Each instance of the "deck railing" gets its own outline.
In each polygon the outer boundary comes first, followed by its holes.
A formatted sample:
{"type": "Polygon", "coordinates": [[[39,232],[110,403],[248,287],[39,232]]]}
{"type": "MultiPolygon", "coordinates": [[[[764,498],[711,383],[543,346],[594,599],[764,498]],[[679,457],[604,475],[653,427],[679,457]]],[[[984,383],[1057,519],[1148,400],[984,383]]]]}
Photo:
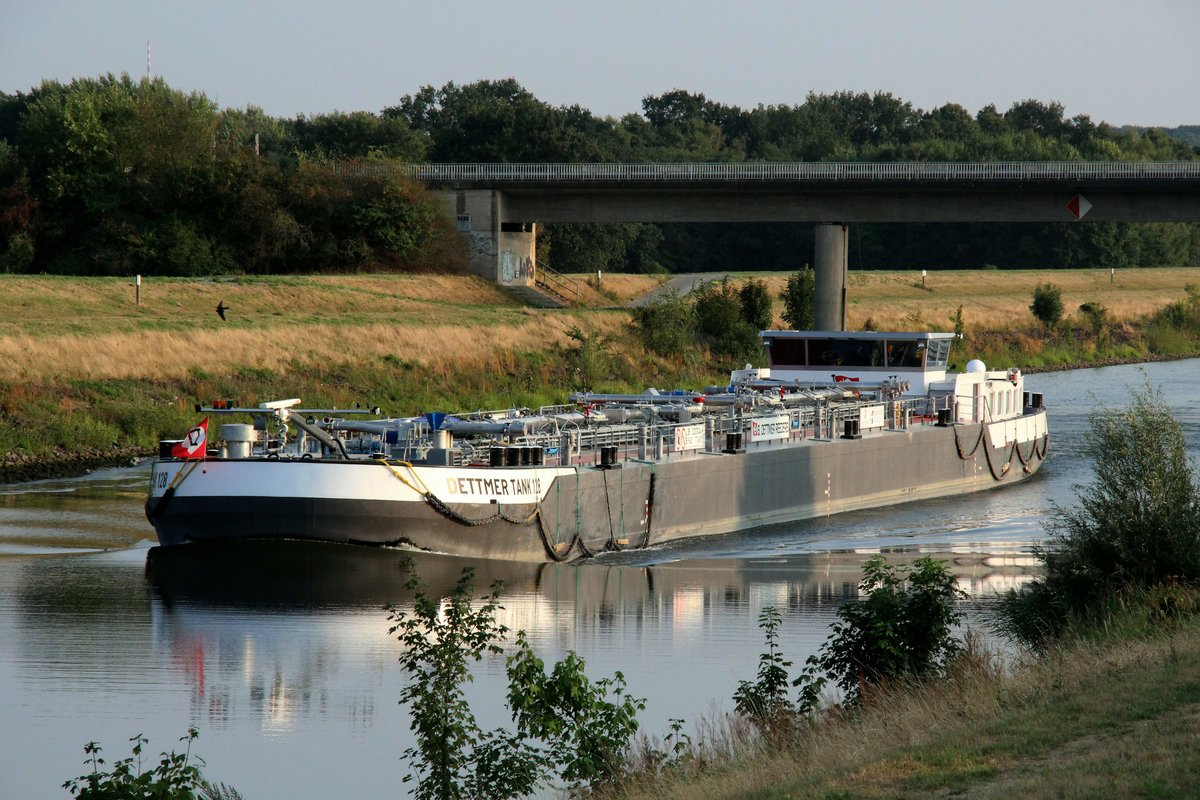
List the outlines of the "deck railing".
{"type": "Polygon", "coordinates": [[[1002,182],[1075,180],[1200,180],[1200,161],[1128,162],[1049,161],[1045,162],[748,162],[726,163],[489,163],[421,164],[378,162],[342,163],[336,169],[350,175],[398,173],[414,179],[434,183],[508,182],[537,183],[576,182],[616,183],[695,182],[893,182],[967,181],[1002,182]]]}

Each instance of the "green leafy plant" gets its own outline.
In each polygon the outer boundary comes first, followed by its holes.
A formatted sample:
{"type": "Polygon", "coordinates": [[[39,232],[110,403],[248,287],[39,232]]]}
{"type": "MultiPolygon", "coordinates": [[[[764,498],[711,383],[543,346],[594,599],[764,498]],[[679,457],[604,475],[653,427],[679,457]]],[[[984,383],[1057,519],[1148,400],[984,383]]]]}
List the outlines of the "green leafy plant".
{"type": "Polygon", "coordinates": [[[785,287],[779,296],[784,304],[783,319],[793,330],[810,330],[814,327],[815,313],[815,274],[812,268],[807,265],[795,273],[789,276],[785,287]]]}
{"type": "Polygon", "coordinates": [[[909,569],[888,563],[882,556],[876,555],[866,562],[859,589],[867,598],[841,607],[831,636],[823,646],[817,662],[845,693],[845,705],[855,706],[863,702],[871,691],[893,680],[942,674],[951,659],[960,652],[961,646],[951,631],[963,618],[955,602],[962,594],[945,563],[928,557],[918,558],[909,569]]]}
{"type": "Polygon", "coordinates": [[[696,330],[695,317],[691,304],[672,292],[667,292],[661,299],[646,306],[634,309],[633,313],[635,329],[644,347],[658,355],[668,357],[682,357],[695,342],[696,330]]]}
{"type": "Polygon", "coordinates": [[[462,687],[471,680],[470,665],[489,654],[500,655],[508,629],[495,621],[499,605],[499,584],[472,606],[473,569],[465,568],[449,596],[436,601],[425,594],[416,575],[407,584],[414,593],[412,612],[389,607],[390,630],[406,648],[399,662],[409,678],[399,701],[410,708],[416,743],[402,754],[412,764],[413,796],[435,800],[474,797],[504,798],[528,795],[554,775],[574,786],[600,786],[621,776],[631,740],[638,728],[636,714],[644,708],[645,700],[629,696],[622,673],[592,683],[584,672],[585,662],[571,651],[547,673],[544,662],[533,653],[523,632],[518,633],[515,652],[507,659],[508,701],[516,731],[479,729],[462,687]]]}
{"type": "Polygon", "coordinates": [[[998,605],[997,627],[1008,636],[1034,648],[1063,631],[1074,617],[1092,618],[1123,591],[1144,589],[1176,580],[1190,583],[1200,580],[1200,490],[1188,456],[1182,428],[1159,392],[1147,382],[1124,409],[1097,409],[1091,416],[1091,428],[1085,440],[1085,451],[1093,460],[1093,481],[1075,488],[1078,505],[1054,508],[1047,524],[1048,541],[1035,552],[1044,567],[1045,575],[1019,592],[1009,592],[998,605]]]}
{"type": "Polygon", "coordinates": [[[611,349],[613,338],[596,331],[584,333],[578,326],[571,326],[566,335],[578,345],[567,351],[565,360],[570,373],[570,381],[576,389],[594,389],[611,374],[615,360],[611,349]]]}
{"type": "Polygon", "coordinates": [[[956,337],[960,340],[965,339],[965,323],[963,313],[963,306],[960,304],[954,313],[949,315],[949,320],[953,326],[953,331],[956,337]]]}
{"type": "MultiPolygon", "coordinates": [[[[758,335],[759,327],[744,316],[745,307],[739,290],[726,278],[720,282],[707,285],[695,293],[694,310],[697,328],[705,338],[714,353],[731,357],[739,363],[760,359],[762,355],[762,345],[758,335]]],[[[752,312],[760,314],[762,310],[751,308],[752,312]]]]}
{"type": "Polygon", "coordinates": [[[733,697],[736,712],[748,718],[768,743],[781,743],[791,730],[796,710],[788,697],[789,683],[788,669],[793,663],[784,659],[778,645],[778,630],[782,620],[777,609],[769,606],[761,610],[759,617],[759,627],[763,630],[767,649],[760,656],[757,681],[740,681],[733,697]]]}
{"type": "Polygon", "coordinates": [[[1063,313],[1063,305],[1061,288],[1051,283],[1045,283],[1036,285],[1033,295],[1033,300],[1029,307],[1033,315],[1047,327],[1053,327],[1060,321],[1063,313]]]}
{"type": "Polygon", "coordinates": [[[483,597],[478,608],[472,608],[473,569],[465,568],[450,595],[440,602],[425,594],[415,574],[406,586],[415,593],[411,612],[388,607],[391,634],[396,635],[405,650],[399,661],[409,680],[400,695],[400,703],[409,707],[416,743],[401,755],[411,763],[414,772],[403,779],[416,781],[412,794],[422,800],[443,800],[477,796],[514,797],[530,793],[540,780],[544,766],[540,752],[527,752],[509,735],[501,731],[485,732],[479,728],[462,687],[471,680],[470,663],[479,661],[487,654],[499,654],[507,628],[495,621],[499,605],[499,584],[483,597]]]}
{"type": "Polygon", "coordinates": [[[1087,302],[1079,305],[1079,310],[1091,328],[1098,344],[1102,342],[1107,338],[1108,316],[1108,309],[1099,303],[1087,302]]]}
{"type": "MultiPolygon", "coordinates": [[[[136,798],[152,798],[156,800],[193,800],[200,791],[211,797],[214,789],[204,782],[200,769],[204,760],[190,755],[191,743],[200,735],[193,726],[180,741],[187,743],[184,752],[162,753],[159,762],[151,768],[143,769],[142,753],[149,740],[141,734],[132,737],[132,755],[113,764],[111,770],[104,770],[105,761],[101,756],[102,748],[96,741],[88,742],[83,748],[91,768],[90,773],[65,782],[63,787],[80,800],[132,800],[136,798]]],[[[217,791],[231,792],[226,787],[220,787],[217,791]]]]}
{"type": "Polygon", "coordinates": [[[773,316],[771,297],[764,281],[750,278],[739,290],[742,317],[757,331],[765,330],[771,327],[773,316]]]}
{"type": "Polygon", "coordinates": [[[547,673],[542,659],[532,652],[523,630],[518,634],[516,651],[508,660],[509,691],[508,702],[520,735],[541,742],[562,779],[575,786],[586,784],[593,787],[612,782],[622,774],[632,738],[638,730],[637,714],[644,709],[645,700],[628,694],[623,674],[618,672],[612,677],[591,682],[584,673],[585,661],[571,651],[547,673]]]}

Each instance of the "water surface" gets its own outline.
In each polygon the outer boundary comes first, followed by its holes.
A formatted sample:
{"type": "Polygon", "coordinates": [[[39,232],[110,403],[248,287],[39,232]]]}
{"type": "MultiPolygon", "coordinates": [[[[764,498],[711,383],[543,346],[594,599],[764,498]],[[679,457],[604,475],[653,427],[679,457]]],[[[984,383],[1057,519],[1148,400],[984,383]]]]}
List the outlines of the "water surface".
{"type": "MultiPolygon", "coordinates": [[[[382,605],[409,601],[404,554],[395,551],[300,543],[152,552],[151,531],[142,511],[148,467],[102,471],[84,478],[0,487],[0,799],[67,796],[60,783],[84,772],[83,743],[99,739],[110,761],[129,755],[128,738],[145,733],[153,753],[173,747],[191,724],[201,731],[195,749],[207,760],[206,776],[236,787],[246,798],[400,797],[405,766],[398,755],[410,741],[407,715],[396,701],[403,683],[382,605]]],[[[1033,480],[999,491],[855,513],[602,557],[582,566],[491,563],[417,554],[415,566],[433,593],[447,591],[466,562],[475,567],[481,589],[496,578],[505,581],[503,624],[527,631],[537,652],[549,661],[572,649],[584,656],[593,679],[623,670],[633,693],[649,699],[642,721],[649,733],[662,733],[673,716],[693,722],[725,712],[739,680],[753,678],[762,646],[756,618],[763,606],[776,606],[785,617],[780,639],[787,657],[799,664],[823,642],[839,605],[855,598],[861,563],[874,552],[902,562],[927,553],[946,559],[970,596],[973,623],[988,596],[1027,580],[1034,570],[1029,552],[1053,503],[1071,503],[1072,485],[1090,479],[1081,448],[1089,410],[1098,403],[1118,407],[1144,378],[1134,366],[1029,376],[1028,389],[1045,392],[1051,424],[1050,458],[1033,480]]],[[[1164,393],[1195,447],[1200,441],[1200,401],[1195,396],[1200,360],[1147,365],[1144,372],[1164,393]]],[[[502,658],[482,662],[470,695],[485,728],[504,723],[502,658]]]]}

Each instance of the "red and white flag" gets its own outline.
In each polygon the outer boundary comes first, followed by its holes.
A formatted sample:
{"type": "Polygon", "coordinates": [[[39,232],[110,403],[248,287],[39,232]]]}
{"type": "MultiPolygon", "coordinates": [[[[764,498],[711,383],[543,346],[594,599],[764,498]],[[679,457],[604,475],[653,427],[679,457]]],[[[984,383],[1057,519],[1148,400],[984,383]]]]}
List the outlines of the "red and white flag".
{"type": "Polygon", "coordinates": [[[207,416],[201,423],[190,430],[182,441],[173,446],[171,453],[174,458],[189,459],[201,459],[205,457],[208,422],[207,416]]]}

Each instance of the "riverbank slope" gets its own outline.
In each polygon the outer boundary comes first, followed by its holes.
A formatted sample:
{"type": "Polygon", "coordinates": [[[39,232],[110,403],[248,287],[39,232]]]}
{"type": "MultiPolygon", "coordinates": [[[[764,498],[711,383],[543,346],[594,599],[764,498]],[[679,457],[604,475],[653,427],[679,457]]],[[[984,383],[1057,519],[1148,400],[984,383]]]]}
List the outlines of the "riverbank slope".
{"type": "Polygon", "coordinates": [[[1001,799],[1013,797],[1192,797],[1200,777],[1200,623],[1196,618],[1152,621],[1130,614],[1106,632],[1062,647],[1041,660],[1006,670],[988,656],[977,654],[946,682],[890,693],[856,717],[825,719],[801,734],[796,745],[764,753],[745,746],[740,756],[712,759],[701,769],[682,769],[659,780],[636,779],[613,796],[636,800],[666,800],[670,798],[914,798],[943,797],[1001,799]]]}
{"type": "MultiPolygon", "coordinates": [[[[249,404],[280,397],[302,397],[306,404],[328,407],[381,406],[388,414],[409,415],[426,410],[500,408],[557,403],[571,389],[639,391],[647,387],[697,386],[724,381],[729,367],[697,345],[681,358],[660,358],[647,351],[633,330],[630,306],[660,283],[651,276],[605,275],[601,286],[587,285],[579,308],[556,310],[527,308],[495,286],[470,276],[358,275],[212,279],[146,279],[138,305],[130,279],[0,275],[0,303],[13,311],[0,322],[0,483],[75,472],[153,452],[157,439],[178,436],[195,422],[193,403],[229,397],[249,404]]],[[[1196,309],[1200,269],[1142,269],[1117,272],[1090,270],[1019,271],[857,272],[850,273],[848,314],[851,328],[953,330],[959,310],[966,339],[955,361],[979,356],[992,364],[1037,369],[1192,355],[1200,351],[1200,338],[1160,321],[1171,304],[1196,309]],[[1062,288],[1066,320],[1052,329],[1035,322],[1028,309],[1034,285],[1049,279],[1062,288]],[[1103,327],[1080,316],[1077,308],[1086,302],[1106,309],[1103,327]]],[[[779,326],[785,273],[735,273],[735,283],[753,276],[766,282],[779,326]]]]}

